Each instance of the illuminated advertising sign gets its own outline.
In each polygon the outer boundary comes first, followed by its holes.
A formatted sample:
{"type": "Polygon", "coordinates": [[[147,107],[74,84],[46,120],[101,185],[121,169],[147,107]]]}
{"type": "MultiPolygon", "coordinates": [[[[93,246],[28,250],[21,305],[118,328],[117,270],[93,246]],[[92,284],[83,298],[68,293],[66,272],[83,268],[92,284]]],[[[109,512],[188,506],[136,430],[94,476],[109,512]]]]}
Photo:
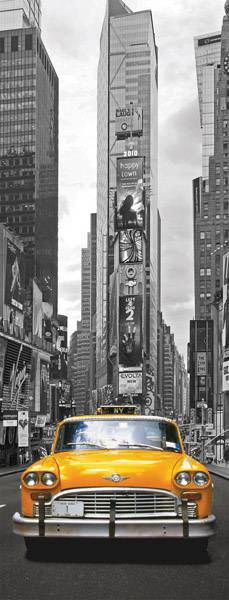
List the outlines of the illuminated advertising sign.
{"type": "Polygon", "coordinates": [[[206,376],[207,374],[207,357],[206,352],[197,352],[197,376],[206,376]]]}
{"type": "Polygon", "coordinates": [[[29,400],[29,389],[31,365],[31,348],[28,347],[13,340],[8,340],[5,358],[5,364],[3,378],[3,400],[2,407],[3,411],[12,410],[24,410],[28,408],[29,400]]]}
{"type": "Polygon", "coordinates": [[[223,256],[223,343],[222,341],[223,349],[223,392],[229,391],[229,252],[223,256]]]}
{"type": "Polygon", "coordinates": [[[201,191],[202,179],[200,178],[196,178],[193,182],[193,190],[194,210],[194,216],[196,216],[200,214],[201,198],[201,191]]]}
{"type": "Polygon", "coordinates": [[[3,373],[4,375],[5,360],[7,344],[7,340],[4,338],[0,338],[0,393],[2,397],[3,373]]]}
{"type": "Polygon", "coordinates": [[[119,364],[126,367],[137,366],[142,363],[142,297],[132,295],[119,298],[119,364]]]}
{"type": "Polygon", "coordinates": [[[117,139],[123,139],[127,138],[131,136],[141,136],[143,133],[143,111],[141,107],[137,107],[130,105],[129,107],[121,108],[116,109],[116,117],[115,122],[116,124],[115,131],[117,139]]]}
{"type": "Polygon", "coordinates": [[[22,448],[23,447],[28,447],[29,445],[29,415],[28,411],[19,411],[18,414],[18,446],[22,448]]]}
{"type": "Polygon", "coordinates": [[[16,246],[9,240],[7,240],[7,247],[6,270],[5,297],[5,304],[10,307],[12,306],[21,311],[23,311],[23,266],[22,253],[20,249],[16,246]]]}
{"type": "Polygon", "coordinates": [[[40,411],[42,414],[46,414],[49,410],[49,405],[48,407],[49,401],[49,363],[48,363],[44,361],[40,361],[40,411]]]}
{"type": "Polygon", "coordinates": [[[37,284],[33,280],[33,335],[42,338],[42,333],[43,311],[42,300],[43,298],[42,293],[40,289],[37,284]]]}
{"type": "Polygon", "coordinates": [[[140,157],[134,158],[121,158],[117,159],[117,196],[116,219],[116,226],[118,230],[135,229],[144,229],[145,213],[144,195],[143,184],[143,173],[144,159],[140,157]]]}
{"type": "Polygon", "coordinates": [[[123,230],[125,231],[120,231],[119,235],[120,251],[120,263],[134,263],[143,261],[143,249],[142,236],[142,232],[138,230],[123,230]]]}
{"type": "Polygon", "coordinates": [[[221,35],[219,33],[218,35],[214,35],[209,37],[199,39],[198,41],[198,45],[199,47],[207,45],[216,43],[220,43],[221,39],[221,35]]]}
{"type": "Polygon", "coordinates": [[[142,394],[142,371],[138,371],[134,370],[136,371],[123,371],[119,372],[119,394],[126,395],[131,395],[142,394]]]}

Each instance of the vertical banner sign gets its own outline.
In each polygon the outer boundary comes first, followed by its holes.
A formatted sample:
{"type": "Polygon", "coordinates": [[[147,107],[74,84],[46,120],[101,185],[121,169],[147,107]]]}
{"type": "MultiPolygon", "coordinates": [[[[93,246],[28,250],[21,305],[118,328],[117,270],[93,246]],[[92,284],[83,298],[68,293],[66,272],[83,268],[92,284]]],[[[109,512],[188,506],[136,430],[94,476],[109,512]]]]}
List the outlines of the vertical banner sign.
{"type": "Polygon", "coordinates": [[[222,344],[223,348],[223,381],[222,388],[224,392],[229,391],[229,252],[223,256],[223,340],[222,344]]]}
{"type": "Polygon", "coordinates": [[[6,271],[5,294],[5,304],[10,307],[12,306],[21,311],[23,310],[23,284],[22,253],[20,249],[7,239],[7,248],[6,271]]]}
{"type": "Polygon", "coordinates": [[[207,374],[207,357],[206,352],[197,352],[197,376],[206,376],[207,374]]]}
{"type": "Polygon", "coordinates": [[[119,298],[119,364],[125,367],[138,366],[142,363],[142,296],[125,296],[119,298]]]}
{"type": "Polygon", "coordinates": [[[131,105],[124,108],[120,108],[116,109],[116,123],[115,132],[118,139],[124,139],[131,136],[141,136],[143,133],[143,111],[142,107],[136,107],[131,105]]]}
{"type": "Polygon", "coordinates": [[[143,255],[142,232],[138,230],[124,230],[119,233],[120,238],[119,242],[120,246],[119,245],[120,255],[120,263],[124,264],[129,263],[142,263],[143,259],[143,255]]]}
{"type": "Polygon", "coordinates": [[[44,361],[40,361],[40,411],[41,413],[46,415],[49,410],[48,402],[49,398],[48,399],[49,381],[49,365],[48,363],[44,361]]]}
{"type": "Polygon", "coordinates": [[[20,448],[25,447],[26,449],[29,445],[29,415],[28,411],[19,411],[18,414],[18,445],[20,448]]]}
{"type": "Polygon", "coordinates": [[[4,372],[5,360],[7,344],[7,340],[3,338],[0,338],[0,393],[2,396],[3,377],[4,372]]]}
{"type": "Polygon", "coordinates": [[[143,183],[143,173],[144,159],[141,157],[127,158],[117,158],[117,197],[116,220],[116,226],[117,230],[134,229],[132,228],[143,229],[145,224],[145,209],[143,183]]]}
{"type": "Polygon", "coordinates": [[[42,338],[42,326],[43,314],[42,297],[43,299],[42,293],[40,289],[35,282],[34,280],[33,283],[33,335],[42,338]]]}

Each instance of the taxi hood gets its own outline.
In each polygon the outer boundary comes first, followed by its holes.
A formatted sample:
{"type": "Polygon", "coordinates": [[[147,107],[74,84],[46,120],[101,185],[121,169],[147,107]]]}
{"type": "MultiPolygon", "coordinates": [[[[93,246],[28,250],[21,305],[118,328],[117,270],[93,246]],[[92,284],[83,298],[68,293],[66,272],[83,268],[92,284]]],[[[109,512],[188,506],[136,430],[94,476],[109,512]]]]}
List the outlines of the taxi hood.
{"type": "Polygon", "coordinates": [[[63,452],[53,454],[52,457],[58,467],[62,490],[66,489],[82,487],[105,487],[110,486],[145,487],[171,489],[171,480],[175,467],[180,466],[185,462],[187,468],[193,468],[191,462],[186,455],[180,453],[145,450],[134,450],[111,450],[107,451],[99,450],[86,450],[63,452]],[[113,475],[117,475],[121,476],[120,482],[114,482],[109,478],[113,475]]]}

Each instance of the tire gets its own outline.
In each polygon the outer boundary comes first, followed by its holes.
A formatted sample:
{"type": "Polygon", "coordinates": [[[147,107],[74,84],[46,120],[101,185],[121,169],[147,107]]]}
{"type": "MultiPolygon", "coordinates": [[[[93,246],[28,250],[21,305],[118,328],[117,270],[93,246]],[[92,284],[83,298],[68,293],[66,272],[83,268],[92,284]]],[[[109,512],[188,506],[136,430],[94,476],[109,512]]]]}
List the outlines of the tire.
{"type": "Polygon", "coordinates": [[[42,554],[46,546],[46,540],[43,540],[39,538],[27,537],[25,537],[24,540],[28,555],[31,556],[37,556],[42,554]]]}
{"type": "Polygon", "coordinates": [[[190,539],[188,542],[189,547],[190,546],[191,551],[195,552],[197,554],[203,554],[207,552],[208,544],[208,538],[198,538],[194,539],[190,539]]]}

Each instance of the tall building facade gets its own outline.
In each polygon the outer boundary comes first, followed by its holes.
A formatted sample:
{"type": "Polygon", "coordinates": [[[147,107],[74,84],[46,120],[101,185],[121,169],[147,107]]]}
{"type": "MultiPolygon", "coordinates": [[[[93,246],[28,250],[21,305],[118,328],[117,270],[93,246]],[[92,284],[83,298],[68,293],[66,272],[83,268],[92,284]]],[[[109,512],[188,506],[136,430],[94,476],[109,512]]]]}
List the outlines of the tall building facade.
{"type": "Polygon", "coordinates": [[[1,30],[16,29],[33,26],[40,29],[41,17],[41,0],[0,0],[1,30]]]}
{"type": "Polygon", "coordinates": [[[97,230],[97,363],[96,368],[97,390],[112,385],[115,397],[124,395],[144,396],[146,389],[146,376],[156,379],[157,351],[157,240],[158,224],[157,201],[157,124],[158,120],[157,107],[157,52],[151,11],[132,12],[121,0],[108,0],[101,36],[98,72],[98,95],[97,230]]]}
{"type": "Polygon", "coordinates": [[[157,385],[157,410],[158,414],[163,414],[168,417],[172,417],[183,419],[188,414],[188,376],[183,358],[180,354],[175,343],[174,335],[171,331],[171,328],[164,321],[162,313],[158,312],[158,362],[157,385]]]}
{"type": "Polygon", "coordinates": [[[193,180],[195,288],[195,322],[191,322],[190,341],[190,408],[196,415],[203,405],[206,410],[206,417],[211,423],[221,402],[222,386],[222,351],[219,352],[218,343],[222,344],[222,296],[224,255],[228,252],[229,230],[229,119],[229,1],[225,5],[225,14],[221,33],[209,34],[195,39],[197,67],[197,76],[200,106],[200,119],[203,135],[203,162],[202,177],[193,180]],[[206,332],[201,339],[202,349],[199,348],[199,333],[202,329],[206,332]],[[218,333],[221,326],[221,334],[218,333]]]}
{"type": "Polygon", "coordinates": [[[58,266],[58,78],[41,38],[40,27],[40,0],[9,0],[0,2],[0,84],[1,88],[0,107],[1,130],[0,137],[0,221],[10,228],[22,238],[25,247],[27,283],[31,278],[36,277],[43,292],[44,300],[53,304],[55,314],[57,314],[58,266]]]}
{"type": "Polygon", "coordinates": [[[77,414],[84,414],[91,411],[91,406],[90,401],[92,392],[95,388],[95,370],[96,366],[95,362],[96,342],[95,322],[96,308],[96,246],[97,242],[96,227],[96,214],[92,213],[90,219],[90,233],[88,233],[87,247],[82,249],[81,254],[81,320],[77,324],[77,331],[72,335],[71,339],[69,357],[69,376],[72,381],[72,398],[74,409],[77,414]]]}

